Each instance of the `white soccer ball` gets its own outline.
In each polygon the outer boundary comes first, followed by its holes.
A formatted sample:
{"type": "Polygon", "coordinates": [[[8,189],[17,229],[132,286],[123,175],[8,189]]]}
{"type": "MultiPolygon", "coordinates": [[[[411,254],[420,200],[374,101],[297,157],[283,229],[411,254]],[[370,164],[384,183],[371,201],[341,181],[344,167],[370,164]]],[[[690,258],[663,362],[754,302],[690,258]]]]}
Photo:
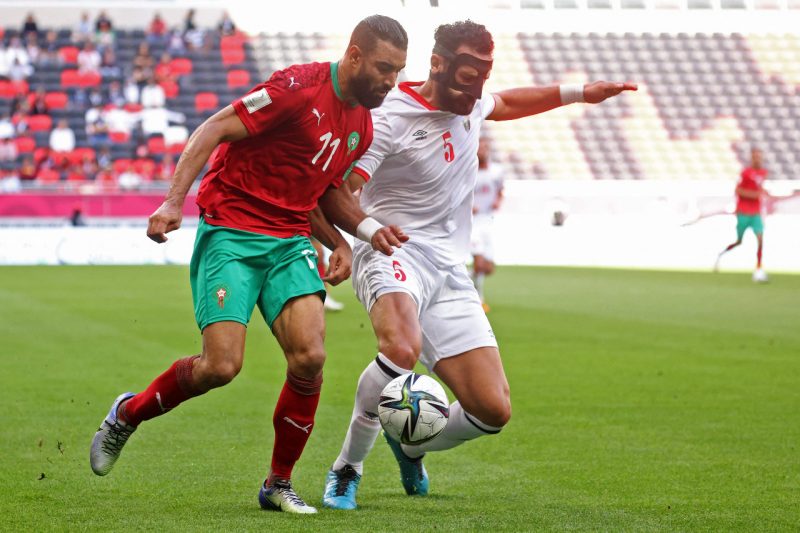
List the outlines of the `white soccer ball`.
{"type": "Polygon", "coordinates": [[[768,282],[768,277],[766,272],[762,269],[758,269],[754,271],[752,278],[753,282],[760,283],[764,283],[768,282]]]}
{"type": "Polygon", "coordinates": [[[383,390],[379,399],[378,414],[382,426],[390,438],[405,444],[420,444],[434,438],[444,430],[449,416],[449,404],[446,393],[441,385],[429,376],[413,373],[409,373],[393,379],[383,390]]]}

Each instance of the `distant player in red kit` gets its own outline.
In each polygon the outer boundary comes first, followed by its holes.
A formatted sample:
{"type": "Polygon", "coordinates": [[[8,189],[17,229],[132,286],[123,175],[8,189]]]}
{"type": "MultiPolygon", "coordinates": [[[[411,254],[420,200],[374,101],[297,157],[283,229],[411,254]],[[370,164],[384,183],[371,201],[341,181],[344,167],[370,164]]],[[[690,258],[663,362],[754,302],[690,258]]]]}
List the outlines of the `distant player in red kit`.
{"type": "Polygon", "coordinates": [[[763,187],[763,183],[767,176],[768,172],[762,165],[762,152],[754,147],[751,152],[751,165],[742,171],[740,180],[736,188],[737,202],[736,210],[737,224],[737,240],[729,245],[718,255],[714,270],[718,270],[720,260],[725,253],[737,247],[742,243],[743,235],[747,229],[751,228],[758,241],[757,255],[757,265],[753,277],[754,281],[762,282],[768,279],[762,268],[763,234],[762,204],[761,203],[762,197],[768,196],[763,187]]]}
{"type": "MultiPolygon", "coordinates": [[[[109,473],[129,437],[141,422],[163,414],[187,400],[230,382],[242,368],[247,323],[256,305],[285,353],[288,374],[273,415],[275,438],[270,471],[258,494],[262,508],[303,514],[317,512],[294,492],[289,477],[311,433],[320,394],[324,359],[324,286],[316,268],[316,253],[308,238],[312,233],[334,252],[326,281],[335,284],[349,277],[352,259],[350,246],[316,209],[319,197],[340,186],[349,168],[364,154],[372,140],[373,130],[369,109],[380,105],[406,62],[407,36],[401,25],[391,18],[375,15],[362,20],[355,28],[345,54],[339,62],[296,65],[273,74],[271,78],[205,121],[192,135],[180,159],[164,202],[150,218],[147,235],[158,243],[166,241],[166,233],[180,228],[183,202],[192,183],[217,145],[218,152],[201,184],[198,199],[201,214],[190,271],[196,320],[203,336],[203,353],[178,360],[139,394],[124,393],[116,399],[93,439],[90,454],[91,467],[98,476],[109,473]]],[[[369,245],[388,255],[407,238],[396,225],[369,232],[369,245]]],[[[328,219],[354,235],[367,235],[357,228],[366,217],[362,210],[350,208],[328,219]]]]}

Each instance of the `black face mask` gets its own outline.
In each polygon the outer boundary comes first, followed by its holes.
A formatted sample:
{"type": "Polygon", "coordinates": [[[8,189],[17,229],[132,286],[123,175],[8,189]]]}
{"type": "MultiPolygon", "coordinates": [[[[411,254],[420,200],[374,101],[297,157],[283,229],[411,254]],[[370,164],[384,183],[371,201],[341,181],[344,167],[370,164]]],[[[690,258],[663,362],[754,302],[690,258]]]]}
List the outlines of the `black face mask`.
{"type": "Polygon", "coordinates": [[[492,68],[493,61],[482,60],[470,54],[462,53],[457,55],[438,45],[434,45],[433,52],[448,59],[449,65],[446,71],[431,74],[432,78],[450,88],[480,99],[482,95],[482,90],[488,75],[492,68]],[[456,75],[460,66],[468,66],[477,70],[478,74],[477,78],[470,84],[465,84],[459,83],[456,79],[456,75]]]}

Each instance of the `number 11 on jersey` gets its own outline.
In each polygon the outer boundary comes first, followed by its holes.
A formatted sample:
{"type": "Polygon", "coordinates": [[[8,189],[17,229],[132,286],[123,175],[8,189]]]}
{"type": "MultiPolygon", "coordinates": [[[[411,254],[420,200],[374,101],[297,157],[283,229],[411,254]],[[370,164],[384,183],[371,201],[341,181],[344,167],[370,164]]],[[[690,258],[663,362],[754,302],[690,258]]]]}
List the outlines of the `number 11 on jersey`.
{"type": "Polygon", "coordinates": [[[332,136],[332,132],[327,132],[318,139],[324,143],[322,147],[312,160],[312,165],[316,164],[320,157],[330,144],[331,149],[330,154],[327,159],[322,168],[323,171],[326,171],[334,155],[334,154],[340,143],[340,139],[338,138],[331,140],[332,136]]]}

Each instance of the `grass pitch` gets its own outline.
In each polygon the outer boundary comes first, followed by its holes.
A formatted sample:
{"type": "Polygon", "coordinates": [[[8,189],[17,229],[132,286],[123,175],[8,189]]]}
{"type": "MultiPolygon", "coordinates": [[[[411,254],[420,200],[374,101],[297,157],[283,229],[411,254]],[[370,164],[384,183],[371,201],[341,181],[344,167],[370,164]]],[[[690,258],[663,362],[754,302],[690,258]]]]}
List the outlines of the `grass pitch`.
{"type": "MultiPolygon", "coordinates": [[[[144,424],[130,440],[113,472],[103,479],[92,474],[88,462],[89,441],[114,397],[124,390],[140,390],[178,357],[200,351],[200,340],[193,319],[187,269],[178,267],[27,267],[0,269],[0,485],[0,529],[12,531],[78,530],[275,531],[581,530],[712,531],[796,530],[800,525],[800,276],[774,276],[770,285],[754,286],[748,275],[549,268],[503,268],[486,282],[492,320],[511,385],[514,415],[503,433],[427,457],[433,495],[411,499],[403,494],[397,468],[386,445],[380,439],[367,462],[356,513],[324,511],[315,516],[298,517],[260,511],[255,495],[267,469],[272,443],[271,414],[286,368],[276,343],[257,314],[251,323],[244,369],[232,384],[184,404],[174,412],[144,424]]],[[[328,363],[315,429],[295,474],[295,487],[312,505],[319,505],[327,469],[337,454],[350,416],[357,377],[376,350],[367,317],[346,286],[333,293],[348,305],[344,312],[328,316],[328,363]]]]}

